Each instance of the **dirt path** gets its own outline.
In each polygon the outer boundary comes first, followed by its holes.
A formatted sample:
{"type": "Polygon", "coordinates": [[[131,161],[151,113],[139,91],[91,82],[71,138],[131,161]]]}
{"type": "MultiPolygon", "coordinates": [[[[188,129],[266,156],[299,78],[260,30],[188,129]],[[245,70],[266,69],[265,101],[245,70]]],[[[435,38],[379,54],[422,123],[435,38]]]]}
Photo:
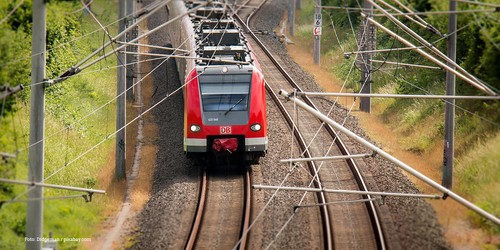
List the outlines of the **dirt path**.
{"type": "MultiPolygon", "coordinates": [[[[125,184],[120,187],[126,189],[124,193],[120,192],[123,198],[123,202],[118,212],[106,221],[103,226],[103,231],[91,248],[94,249],[107,249],[126,248],[129,241],[133,241],[133,239],[126,239],[127,235],[136,227],[135,216],[141,210],[148,199],[151,187],[151,181],[155,160],[157,148],[155,144],[155,139],[157,135],[157,130],[152,113],[147,113],[141,117],[138,116],[146,110],[142,107],[151,107],[151,101],[149,97],[153,92],[151,79],[140,72],[149,72],[149,65],[145,64],[140,64],[136,66],[136,76],[134,89],[135,93],[135,101],[128,101],[127,112],[127,122],[138,117],[138,119],[127,127],[127,179],[125,184]]],[[[146,28],[142,23],[140,30],[144,33],[146,28]]],[[[141,41],[141,43],[147,43],[147,41],[141,41]]]]}

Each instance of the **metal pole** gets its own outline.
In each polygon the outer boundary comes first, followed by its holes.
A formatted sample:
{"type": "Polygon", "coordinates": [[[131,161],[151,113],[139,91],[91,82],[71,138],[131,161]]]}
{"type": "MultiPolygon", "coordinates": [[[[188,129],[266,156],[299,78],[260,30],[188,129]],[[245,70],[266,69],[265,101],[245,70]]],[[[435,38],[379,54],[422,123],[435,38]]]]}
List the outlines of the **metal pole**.
{"type": "Polygon", "coordinates": [[[443,193],[445,197],[449,197],[493,222],[498,225],[500,225],[500,219],[494,215],[486,211],[448,189],[442,186],[433,180],[419,172],[383,150],[357,135],[331,119],[308,105],[302,101],[290,95],[286,91],[280,90],[281,95],[292,101],[300,107],[309,112],[342,133],[377,153],[379,155],[392,162],[410,174],[421,180],[437,190],[443,193]]]}
{"type": "MultiPolygon", "coordinates": [[[[117,92],[116,117],[116,130],[118,131],[116,134],[116,150],[115,173],[115,179],[122,179],[126,177],[126,173],[125,169],[126,165],[126,156],[125,152],[126,146],[126,130],[125,126],[126,116],[126,96],[124,92],[126,88],[126,61],[125,63],[126,57],[124,53],[118,53],[117,56],[117,92]]],[[[119,0],[119,20],[121,20],[119,23],[119,34],[125,30],[125,20],[122,19],[125,17],[126,4],[126,0],[119,0]]],[[[122,36],[118,40],[125,43],[126,38],[122,36]]],[[[119,52],[123,52],[122,48],[119,52]]]]}
{"type": "MultiPolygon", "coordinates": [[[[452,189],[452,183],[454,160],[454,137],[455,115],[455,100],[451,99],[446,103],[445,116],[444,141],[443,171],[442,181],[442,185],[448,189],[452,189]]],[[[454,62],[456,61],[456,42],[457,14],[452,12],[456,10],[457,4],[455,0],[449,0],[449,6],[451,13],[449,15],[448,32],[450,35],[447,42],[448,46],[447,56],[454,62]]],[[[448,71],[446,73],[446,94],[450,96],[455,96],[455,75],[448,71]]],[[[455,69],[454,65],[448,61],[447,65],[453,69],[455,69]]]]}
{"type": "Polygon", "coordinates": [[[294,33],[295,28],[294,26],[295,20],[294,22],[295,10],[295,0],[289,0],[288,17],[290,29],[290,35],[293,36],[294,36],[295,31],[294,33]]]}
{"type": "MultiPolygon", "coordinates": [[[[365,0],[363,6],[363,11],[366,15],[363,22],[362,31],[360,32],[361,36],[360,43],[361,43],[360,50],[365,51],[373,50],[373,29],[373,25],[367,20],[373,13],[373,6],[366,0],[365,0]]],[[[361,93],[367,94],[371,94],[371,72],[372,68],[371,59],[371,53],[360,53],[361,59],[361,93]]],[[[360,110],[369,113],[371,112],[371,99],[368,97],[360,97],[360,110]]]]}
{"type": "MultiPolygon", "coordinates": [[[[32,10],[33,27],[32,28],[32,68],[31,81],[32,85],[31,89],[30,112],[30,130],[29,143],[34,146],[29,148],[28,156],[29,160],[28,179],[33,182],[43,182],[44,174],[44,113],[45,101],[44,84],[36,84],[44,81],[46,77],[45,67],[46,67],[46,0],[34,0],[32,10]]],[[[38,239],[43,237],[43,187],[35,186],[32,191],[28,192],[28,196],[26,222],[26,249],[42,249],[42,242],[38,239]]]]}
{"type": "MultiPolygon", "coordinates": [[[[316,35],[315,33],[314,38],[314,64],[320,65],[320,35],[316,35]]],[[[316,19],[317,21],[318,17],[321,17],[321,0],[315,0],[315,23],[314,25],[316,29],[317,25],[316,27],[316,19]]],[[[321,29],[321,25],[318,25],[319,29],[321,29]]]]}
{"type": "MultiPolygon", "coordinates": [[[[127,65],[126,74],[126,89],[128,89],[127,94],[127,99],[132,100],[134,96],[134,88],[129,89],[132,86],[134,81],[134,64],[135,60],[134,55],[127,55],[126,58],[127,65]]],[[[136,0],[126,0],[126,15],[127,27],[131,27],[135,21],[135,15],[134,17],[135,10],[135,6],[136,0]]],[[[127,32],[127,41],[132,40],[136,32],[136,29],[132,29],[132,31],[127,32]]],[[[126,51],[135,52],[137,47],[135,46],[128,46],[126,51]]]]}

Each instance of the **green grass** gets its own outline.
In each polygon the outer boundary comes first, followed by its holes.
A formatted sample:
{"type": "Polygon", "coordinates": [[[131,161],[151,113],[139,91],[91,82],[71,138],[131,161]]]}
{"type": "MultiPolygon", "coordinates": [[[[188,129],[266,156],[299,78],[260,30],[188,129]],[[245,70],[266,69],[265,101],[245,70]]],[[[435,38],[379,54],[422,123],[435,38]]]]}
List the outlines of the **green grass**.
{"type": "MultiPolygon", "coordinates": [[[[475,145],[471,145],[470,150],[460,158],[457,162],[455,175],[457,176],[457,189],[459,193],[462,193],[481,207],[498,217],[500,216],[500,197],[498,192],[500,189],[500,131],[493,136],[477,142],[475,145]]],[[[470,213],[468,217],[477,225],[487,229],[492,234],[500,234],[500,226],[495,225],[474,213],[470,213]]]]}
{"type": "MultiPolygon", "coordinates": [[[[116,69],[107,69],[116,65],[116,58],[110,58],[49,89],[46,99],[45,130],[45,159],[44,166],[45,178],[59,171],[45,183],[99,189],[108,188],[99,182],[99,175],[104,168],[114,167],[106,165],[114,147],[114,136],[87,154],[82,155],[88,150],[102,141],[115,130],[115,106],[114,102],[95,112],[97,108],[112,100],[116,94],[116,69]]],[[[47,237],[50,231],[56,238],[92,238],[97,224],[104,219],[102,214],[108,203],[108,197],[95,194],[92,202],[86,203],[82,197],[70,199],[44,200],[44,226],[43,237],[47,237]]],[[[1,151],[13,152],[21,150],[17,158],[9,161],[8,166],[14,166],[11,178],[26,180],[28,172],[29,108],[29,95],[26,101],[18,102],[18,112],[1,120],[0,145],[6,145],[1,151]]],[[[21,249],[25,247],[26,203],[6,203],[0,210],[0,249],[21,249]]],[[[103,31],[78,40],[60,49],[55,54],[63,56],[66,50],[72,50],[75,57],[61,58],[61,63],[72,59],[72,65],[103,44],[103,31]]],[[[106,24],[116,20],[117,16],[107,0],[97,0],[92,6],[100,21],[106,24]]],[[[1,185],[0,200],[9,200],[27,189],[23,186],[1,185]]],[[[89,15],[82,15],[80,19],[82,23],[82,35],[100,28],[89,15]]],[[[60,197],[78,195],[83,193],[44,188],[44,197],[60,197]]],[[[59,242],[59,249],[76,249],[80,244],[76,242],[59,242]]],[[[111,33],[116,33],[116,28],[110,27],[111,33]]],[[[49,4],[47,14],[51,15],[51,8],[49,4]]]]}

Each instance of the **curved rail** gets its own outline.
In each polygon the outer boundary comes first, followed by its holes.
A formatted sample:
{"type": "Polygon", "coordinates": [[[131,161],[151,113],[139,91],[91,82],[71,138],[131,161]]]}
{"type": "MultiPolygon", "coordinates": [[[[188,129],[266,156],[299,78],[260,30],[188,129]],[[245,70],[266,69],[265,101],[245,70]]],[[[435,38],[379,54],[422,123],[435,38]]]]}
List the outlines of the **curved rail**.
{"type": "Polygon", "coordinates": [[[244,184],[245,198],[244,207],[243,222],[241,232],[240,234],[241,242],[238,247],[240,249],[246,249],[247,242],[248,238],[248,232],[250,224],[251,206],[251,184],[250,173],[250,169],[248,169],[245,173],[245,186],[244,184]]]}
{"type": "Polygon", "coordinates": [[[196,213],[187,243],[185,247],[186,250],[190,250],[194,248],[194,247],[199,230],[201,225],[202,217],[205,207],[206,196],[207,190],[207,169],[203,170],[200,186],[200,191],[196,213]]]}
{"type": "MultiPolygon", "coordinates": [[[[288,82],[290,83],[291,87],[303,92],[300,87],[284,69],[265,46],[242,20],[238,15],[234,15],[235,20],[237,20],[245,30],[261,48],[288,82]]],[[[370,201],[365,203],[371,222],[375,235],[378,249],[386,249],[386,244],[378,213],[375,205],[373,201],[370,201]]],[[[369,191],[357,165],[353,159],[347,159],[346,161],[361,191],[369,191]]],[[[349,151],[343,142],[331,126],[327,124],[323,124],[323,126],[333,139],[341,152],[345,155],[350,155],[349,151]]],[[[273,99],[277,103],[280,110],[285,110],[282,104],[278,104],[278,98],[275,92],[266,83],[266,89],[273,99]]],[[[306,96],[302,96],[303,100],[309,105],[315,109],[318,110],[315,104],[306,96]]],[[[302,137],[298,131],[294,129],[294,133],[298,139],[300,144],[304,143],[298,138],[302,137]]],[[[362,195],[367,199],[371,200],[369,195],[362,195]]],[[[286,120],[292,128],[291,121],[286,120]]],[[[306,144],[300,146],[304,148],[306,144]]],[[[306,157],[310,157],[310,155],[306,155],[306,157]]]]}
{"type": "MultiPolygon", "coordinates": [[[[271,89],[267,83],[266,85],[266,89],[273,100],[280,110],[284,116],[288,124],[293,130],[295,136],[306,158],[310,158],[312,157],[305,140],[301,133],[296,128],[293,123],[292,116],[288,112],[279,99],[277,95],[272,88],[271,89]]],[[[334,244],[333,233],[330,217],[327,206],[319,206],[320,212],[323,223],[323,228],[325,237],[324,238],[325,249],[333,249],[334,244]]],[[[316,193],[319,204],[320,203],[326,204],[326,200],[325,193],[321,192],[316,193]]],[[[316,174],[317,170],[315,163],[312,161],[308,161],[308,166],[313,176],[316,174]]],[[[320,182],[318,181],[319,177],[314,181],[315,188],[321,188],[320,182]]]]}

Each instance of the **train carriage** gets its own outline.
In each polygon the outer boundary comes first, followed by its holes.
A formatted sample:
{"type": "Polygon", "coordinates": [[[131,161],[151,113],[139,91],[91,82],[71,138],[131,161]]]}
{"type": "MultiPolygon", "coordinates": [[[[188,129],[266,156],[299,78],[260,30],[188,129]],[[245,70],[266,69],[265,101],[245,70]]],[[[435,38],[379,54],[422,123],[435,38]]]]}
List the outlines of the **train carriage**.
{"type": "Polygon", "coordinates": [[[209,5],[200,6],[201,1],[196,2],[174,1],[168,5],[170,18],[174,18],[180,15],[184,15],[171,25],[169,32],[173,46],[181,51],[185,57],[177,60],[177,64],[180,76],[184,81],[184,151],[188,157],[200,159],[208,159],[219,156],[229,156],[251,162],[255,162],[267,152],[268,142],[264,78],[252,53],[235,21],[227,14],[223,4],[213,0],[209,5]],[[196,12],[185,15],[188,11],[198,5],[196,12]]]}

